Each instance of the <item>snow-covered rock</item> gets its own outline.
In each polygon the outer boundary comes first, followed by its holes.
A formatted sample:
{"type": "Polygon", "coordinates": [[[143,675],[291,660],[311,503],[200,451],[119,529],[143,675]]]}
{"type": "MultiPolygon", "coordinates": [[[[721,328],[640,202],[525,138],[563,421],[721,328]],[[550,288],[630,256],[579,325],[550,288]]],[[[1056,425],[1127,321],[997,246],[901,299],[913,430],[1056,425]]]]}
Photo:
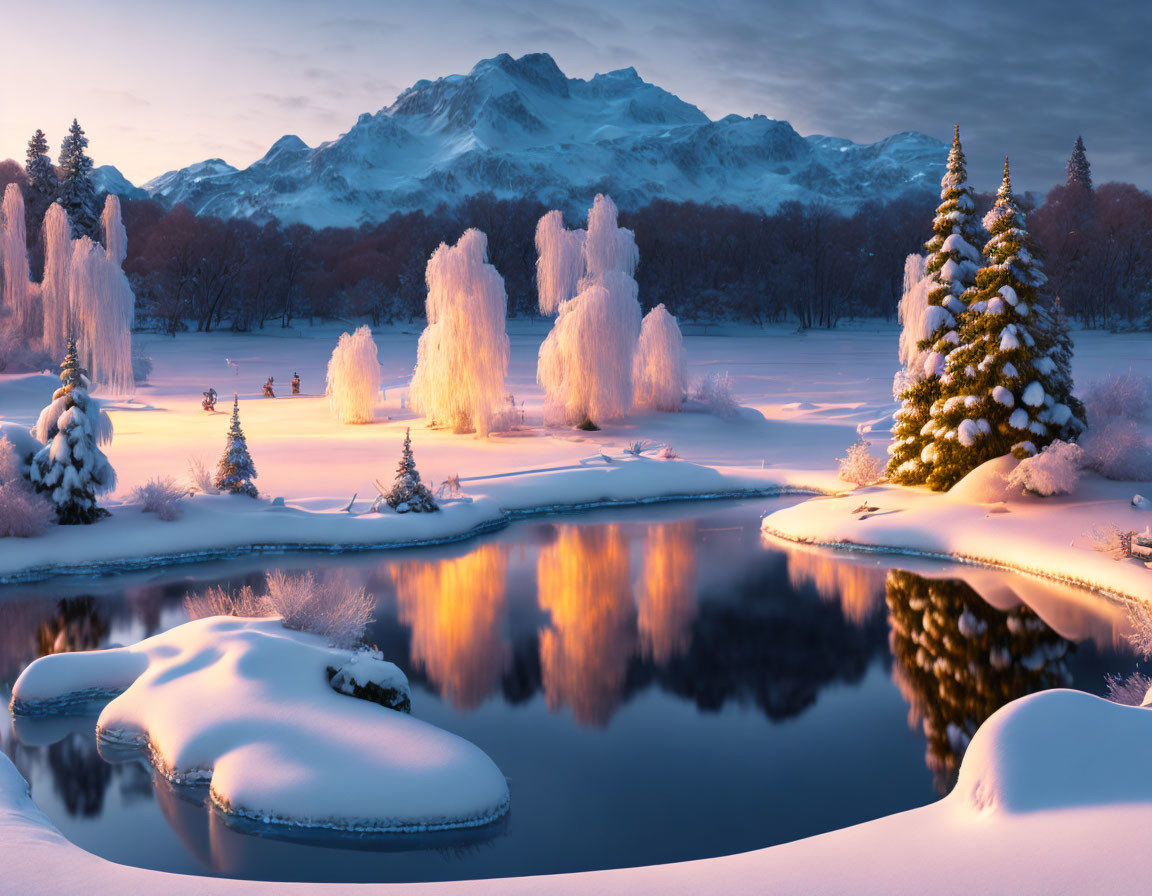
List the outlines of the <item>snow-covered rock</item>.
{"type": "Polygon", "coordinates": [[[344,665],[338,668],[331,666],[327,668],[331,674],[330,683],[333,689],[344,694],[373,702],[403,712],[411,712],[411,698],[408,680],[402,671],[394,664],[365,652],[357,652],[352,655],[344,665]]]}
{"type": "Polygon", "coordinates": [[[403,676],[389,663],[359,659],[353,665],[350,651],[327,646],[320,636],[285,629],[279,620],[214,617],[192,621],[129,647],[45,656],[26,668],[13,687],[13,712],[34,714],[75,705],[79,697],[120,692],[100,713],[96,731],[105,742],[139,746],[149,751],[158,770],[174,782],[210,781],[210,798],[221,811],[261,821],[347,830],[406,832],[479,826],[504,815],[510,802],[506,780],[489,757],[471,743],[406,714],[345,697],[330,686],[327,668],[338,668],[350,682],[360,680],[348,667],[366,662],[365,682],[400,686],[403,676]]]}
{"type": "Polygon", "coordinates": [[[947,149],[943,143],[913,131],[866,146],[823,135],[802,138],[786,121],[731,115],[714,122],[696,107],[640,77],[632,67],[584,79],[567,78],[548,54],[536,53],[515,59],[506,54],[479,61],[468,74],[418,81],[380,112],[363,114],[345,134],[310,149],[295,135],[281,137],[261,159],[241,171],[216,158],[161,175],[144,185],[152,197],[168,204],[183,203],[199,214],[301,222],[317,226],[353,226],[383,220],[395,210],[428,209],[482,192],[510,198],[535,197],[545,204],[579,214],[597,192],[609,192],[623,208],[636,208],[656,198],[732,204],[753,210],[772,209],[786,200],[825,201],[843,209],[935,185],[942,173],[947,149]]]}

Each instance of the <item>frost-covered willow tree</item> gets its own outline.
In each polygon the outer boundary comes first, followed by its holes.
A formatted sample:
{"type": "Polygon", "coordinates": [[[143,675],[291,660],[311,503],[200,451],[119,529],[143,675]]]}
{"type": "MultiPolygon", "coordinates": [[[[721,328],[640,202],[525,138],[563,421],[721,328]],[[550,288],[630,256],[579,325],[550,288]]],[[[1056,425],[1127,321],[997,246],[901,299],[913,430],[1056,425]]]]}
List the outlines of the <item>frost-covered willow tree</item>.
{"type": "Polygon", "coordinates": [[[617,225],[617,208],[610,198],[597,194],[588,217],[588,226],[581,250],[582,267],[575,296],[559,303],[557,322],[540,349],[537,378],[545,391],[545,418],[588,426],[627,415],[633,400],[633,358],[639,336],[641,317],[637,284],[633,277],[639,257],[633,232],[617,225]]]}
{"type": "Polygon", "coordinates": [[[927,484],[938,490],[947,489],[981,463],[1008,453],[1020,458],[1031,456],[1050,443],[1073,416],[1072,407],[1058,399],[1059,358],[1053,357],[1053,329],[1039,292],[1048,280],[1033,253],[1025,218],[1012,191],[1007,159],[1002,183],[984,223],[991,236],[984,249],[988,262],[977,274],[977,287],[960,331],[960,347],[950,354],[942,383],[944,393],[932,412],[934,435],[934,463],[927,484]]]}
{"type": "Polygon", "coordinates": [[[431,255],[426,270],[427,289],[426,314],[428,323],[419,340],[417,361],[409,391],[412,408],[424,413],[430,425],[448,427],[457,432],[473,432],[483,437],[500,426],[508,408],[505,380],[509,362],[509,342],[506,330],[506,295],[503,278],[487,260],[487,238],[483,231],[468,229],[454,247],[443,243],[431,255]]]}
{"type": "Polygon", "coordinates": [[[43,339],[45,350],[56,357],[64,352],[71,329],[69,279],[72,252],[71,225],[62,206],[54,202],[49,206],[42,225],[41,234],[45,254],[43,279],[41,285],[41,301],[43,312],[43,339]]]}
{"type": "Polygon", "coordinates": [[[110,442],[112,437],[111,421],[88,391],[89,383],[80,364],[75,343],[69,340],[65,359],[61,366],[61,386],[54,394],[52,403],[41,412],[33,434],[45,446],[34,455],[29,476],[36,489],[49,497],[61,524],[85,524],[94,522],[109,513],[96,505],[96,496],[112,490],[116,483],[116,474],[99,446],[110,442]]]}
{"type": "Polygon", "coordinates": [[[10,182],[5,189],[2,206],[2,228],[0,232],[0,259],[3,271],[3,306],[11,316],[17,332],[26,338],[39,336],[40,324],[37,296],[38,291],[30,281],[30,275],[26,236],[25,204],[19,185],[10,182]]]}
{"type": "Polygon", "coordinates": [[[584,268],[583,250],[586,233],[584,229],[569,230],[564,227],[562,211],[552,210],[545,214],[538,223],[535,236],[535,243],[538,255],[536,267],[539,308],[542,314],[549,315],[557,313],[561,304],[575,296],[584,268]]]}
{"type": "Polygon", "coordinates": [[[131,331],[135,310],[135,297],[121,266],[126,254],[126,237],[121,218],[119,197],[108,195],[101,221],[107,248],[84,236],[75,241],[69,265],[69,322],[82,350],[82,359],[96,385],[116,395],[131,395],[134,390],[131,331]]]}
{"type": "MultiPolygon", "coordinates": [[[[957,126],[941,185],[941,200],[933,224],[933,236],[925,247],[927,254],[924,271],[929,287],[925,305],[916,311],[918,368],[910,368],[907,375],[909,382],[900,397],[901,406],[896,415],[887,474],[892,481],[904,484],[923,484],[933,469],[930,410],[941,394],[940,376],[944,373],[946,356],[959,344],[959,319],[966,306],[965,294],[973,285],[982,260],[978,247],[982,242],[983,233],[975,216],[972,190],[967,182],[966,163],[957,126]]],[[[920,295],[910,297],[909,305],[924,301],[920,295]]]]}
{"type": "Polygon", "coordinates": [[[381,384],[381,374],[377,348],[369,327],[365,324],[351,334],[346,332],[341,335],[328,364],[326,380],[326,393],[332,413],[342,423],[354,424],[371,423],[374,419],[376,406],[381,384]]]}
{"type": "Polygon", "coordinates": [[[681,332],[675,317],[668,312],[663,304],[658,304],[643,318],[633,366],[634,402],[636,406],[666,412],[676,412],[680,410],[688,386],[686,356],[681,332]]]}

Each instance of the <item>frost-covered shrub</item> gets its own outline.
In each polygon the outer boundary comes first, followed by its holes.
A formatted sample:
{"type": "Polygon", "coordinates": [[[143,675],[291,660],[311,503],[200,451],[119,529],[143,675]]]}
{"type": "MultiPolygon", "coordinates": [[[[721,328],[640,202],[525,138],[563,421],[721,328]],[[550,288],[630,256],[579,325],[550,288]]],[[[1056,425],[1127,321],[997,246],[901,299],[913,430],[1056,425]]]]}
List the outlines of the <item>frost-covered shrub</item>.
{"type": "Polygon", "coordinates": [[[1093,427],[1101,426],[1115,419],[1145,420],[1152,416],[1152,379],[1130,372],[1120,375],[1110,375],[1089,384],[1083,392],[1082,399],[1087,412],[1089,425],[1093,427]]]}
{"type": "Polygon", "coordinates": [[[192,487],[201,493],[211,495],[220,494],[214,483],[214,475],[201,458],[195,457],[188,457],[188,478],[192,487]]]}
{"type": "Polygon", "coordinates": [[[1084,452],[1084,465],[1110,479],[1128,481],[1152,481],[1152,447],[1144,436],[1138,423],[1128,418],[1118,417],[1090,427],[1079,442],[1084,452]]]}
{"type": "Polygon", "coordinates": [[[1132,630],[1128,638],[1134,649],[1146,660],[1152,657],[1152,605],[1142,601],[1132,601],[1127,604],[1129,620],[1132,630]]]}
{"type": "Polygon", "coordinates": [[[884,474],[884,463],[871,454],[869,448],[869,443],[861,439],[851,445],[844,458],[838,458],[839,472],[839,478],[844,481],[852,483],[858,486],[868,486],[880,480],[884,474]]]}
{"type": "Polygon", "coordinates": [[[154,477],[133,492],[133,500],[141,502],[141,511],[155,513],[161,521],[168,522],[178,520],[182,513],[181,500],[186,496],[186,490],[171,478],[154,477]]]}
{"type": "Polygon", "coordinates": [[[1136,672],[1128,676],[1121,676],[1105,675],[1108,692],[1106,697],[1113,702],[1124,705],[1135,706],[1141,706],[1144,702],[1149,690],[1152,686],[1152,678],[1140,672],[1136,672]]]}
{"type": "Polygon", "coordinates": [[[727,420],[734,418],[737,414],[739,405],[732,391],[732,380],[728,373],[713,372],[696,381],[691,392],[691,398],[705,407],[708,411],[721,418],[727,420]]]}
{"type": "Polygon", "coordinates": [[[235,591],[214,587],[185,599],[185,607],[191,620],[216,616],[259,617],[279,617],[286,628],[321,635],[337,647],[351,647],[361,642],[366,628],[373,618],[374,601],[363,588],[354,588],[342,578],[320,583],[311,572],[295,576],[276,570],[266,574],[266,594],[257,595],[249,585],[235,591]]]}
{"type": "Polygon", "coordinates": [[[1103,553],[1110,553],[1119,552],[1122,547],[1122,537],[1125,533],[1114,524],[1106,525],[1092,525],[1085,534],[1093,550],[1103,553]]]}
{"type": "Polygon", "coordinates": [[[369,327],[364,325],[351,334],[343,333],[340,337],[327,367],[326,392],[331,410],[341,423],[372,423],[378,394],[381,386],[381,374],[376,345],[369,327]]]}
{"type": "Polygon", "coordinates": [[[1078,483],[1085,458],[1083,450],[1076,444],[1057,440],[1048,445],[1037,455],[1024,459],[1009,473],[1007,481],[1010,486],[1044,497],[1073,493],[1078,483]]]}
{"type": "Polygon", "coordinates": [[[513,422],[505,386],[510,350],[506,327],[507,297],[502,277],[487,259],[487,236],[477,229],[466,230],[454,247],[441,243],[427,263],[426,276],[428,287],[426,310],[428,323],[419,340],[417,362],[408,392],[413,408],[423,413],[431,425],[450,427],[455,432],[475,432],[482,437],[513,422]]]}
{"type": "Polygon", "coordinates": [[[0,537],[35,537],[47,530],[53,515],[51,506],[42,496],[35,493],[30,484],[23,476],[23,465],[16,451],[6,437],[0,437],[0,537]]]}
{"type": "Polygon", "coordinates": [[[667,412],[680,411],[687,387],[687,364],[682,335],[675,317],[668,312],[663,304],[658,304],[643,318],[633,366],[634,404],[638,407],[667,412]]]}

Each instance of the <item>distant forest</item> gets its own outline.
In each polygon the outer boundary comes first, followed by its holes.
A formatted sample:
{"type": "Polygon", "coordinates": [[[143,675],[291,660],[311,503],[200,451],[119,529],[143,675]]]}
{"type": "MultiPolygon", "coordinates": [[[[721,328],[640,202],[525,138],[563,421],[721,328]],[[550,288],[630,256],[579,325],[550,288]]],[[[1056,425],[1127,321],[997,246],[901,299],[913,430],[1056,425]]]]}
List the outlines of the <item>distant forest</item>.
{"type": "MultiPolygon", "coordinates": [[[[376,324],[422,317],[425,297],[424,269],[429,256],[440,242],[454,243],[465,229],[476,226],[488,235],[490,259],[505,280],[510,317],[536,314],[534,231],[547,207],[533,200],[503,200],[481,195],[429,212],[396,213],[380,224],[354,229],[324,229],[195,216],[179,205],[169,210],[151,200],[123,200],[123,215],[128,234],[127,270],[136,293],[138,326],[168,331],[283,327],[304,319],[365,318],[376,324]]],[[[729,207],[660,201],[620,216],[620,225],[634,229],[641,257],[637,277],[643,309],[662,303],[683,321],[735,320],[756,323],[792,321],[802,328],[833,327],[847,318],[893,317],[901,294],[904,259],[930,237],[936,196],[928,193],[865,206],[847,217],[826,206],[785,203],[770,215],[729,207]]],[[[1072,184],[1054,188],[1038,208],[1025,204],[1032,234],[1043,254],[1046,273],[1066,312],[1087,327],[1152,327],[1152,196],[1128,184],[1108,183],[1091,190],[1072,184]]],[[[8,181],[23,182],[24,172],[15,162],[0,163],[0,191],[8,181]]],[[[39,277],[36,229],[29,227],[34,277],[39,277]]],[[[993,203],[990,195],[980,197],[981,212],[993,203]]]]}

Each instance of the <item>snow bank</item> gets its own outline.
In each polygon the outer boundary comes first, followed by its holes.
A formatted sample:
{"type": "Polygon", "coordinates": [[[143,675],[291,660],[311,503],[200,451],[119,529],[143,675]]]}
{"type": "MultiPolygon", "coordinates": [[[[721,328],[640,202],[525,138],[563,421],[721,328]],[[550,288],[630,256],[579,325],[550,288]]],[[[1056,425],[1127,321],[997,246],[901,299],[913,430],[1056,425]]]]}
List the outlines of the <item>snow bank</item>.
{"type": "MultiPolygon", "coordinates": [[[[1152,742],[1152,713],[1074,692],[1057,690],[1038,693],[1011,703],[990,717],[974,736],[961,765],[960,782],[951,795],[935,804],[827,834],[740,855],[652,867],[538,877],[381,886],[376,890],[428,896],[487,896],[616,894],[760,896],[765,893],[856,894],[863,896],[897,893],[969,894],[991,892],[1144,894],[1147,890],[1147,828],[1152,819],[1152,788],[1142,766],[1152,742]]],[[[6,885],[28,896],[66,892],[163,892],[169,894],[360,894],[365,885],[267,883],[169,874],[117,865],[85,852],[67,841],[29,798],[27,785],[5,755],[0,754],[0,861],[6,885]]],[[[363,704],[376,713],[404,720],[402,715],[363,704]]]]}
{"type": "Polygon", "coordinates": [[[762,523],[763,533],[787,540],[849,549],[931,556],[1010,569],[1138,600],[1146,600],[1152,591],[1152,573],[1137,559],[1118,560],[1113,554],[1094,550],[1091,529],[1143,530],[1147,522],[1140,510],[1131,504],[1132,483],[1113,483],[1087,472],[1074,495],[1043,498],[1024,494],[1008,485],[1007,475],[1016,464],[1002,457],[981,466],[945,494],[900,487],[877,487],[846,497],[813,499],[768,515],[762,523]],[[869,508],[866,512],[860,504],[864,497],[869,508]]]}
{"type": "MultiPolygon", "coordinates": [[[[211,801],[224,812],[262,821],[346,830],[405,832],[479,826],[502,816],[509,806],[507,783],[495,764],[473,744],[410,716],[338,693],[329,685],[328,668],[348,668],[352,651],[329,647],[319,636],[287,630],[279,621],[214,617],[190,622],[128,648],[45,656],[27,667],[13,687],[13,712],[34,713],[96,687],[123,691],[101,711],[96,730],[103,741],[148,748],[159,771],[180,784],[209,779],[211,801]]],[[[400,680],[387,665],[366,661],[368,677],[399,686],[400,680]]]]}

